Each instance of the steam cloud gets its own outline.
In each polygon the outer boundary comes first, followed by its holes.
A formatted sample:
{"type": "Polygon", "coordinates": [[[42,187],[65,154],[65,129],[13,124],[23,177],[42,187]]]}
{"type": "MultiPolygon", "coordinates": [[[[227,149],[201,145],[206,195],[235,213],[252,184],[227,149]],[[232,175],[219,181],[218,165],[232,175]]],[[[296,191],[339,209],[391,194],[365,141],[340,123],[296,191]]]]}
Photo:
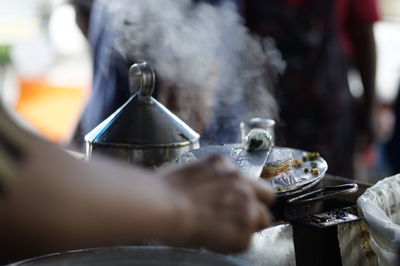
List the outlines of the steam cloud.
{"type": "Polygon", "coordinates": [[[122,0],[118,25],[122,35],[118,42],[118,49],[131,60],[137,61],[146,60],[154,66],[157,72],[161,87],[159,97],[164,104],[193,127],[198,130],[202,130],[205,123],[209,122],[219,114],[230,117],[231,127],[238,127],[239,121],[252,117],[277,118],[278,108],[272,93],[274,83],[277,77],[284,69],[285,65],[272,40],[266,39],[259,39],[250,35],[234,5],[228,2],[218,5],[212,5],[208,3],[195,3],[191,0],[122,0]],[[206,111],[213,109],[213,113],[206,111]]]}

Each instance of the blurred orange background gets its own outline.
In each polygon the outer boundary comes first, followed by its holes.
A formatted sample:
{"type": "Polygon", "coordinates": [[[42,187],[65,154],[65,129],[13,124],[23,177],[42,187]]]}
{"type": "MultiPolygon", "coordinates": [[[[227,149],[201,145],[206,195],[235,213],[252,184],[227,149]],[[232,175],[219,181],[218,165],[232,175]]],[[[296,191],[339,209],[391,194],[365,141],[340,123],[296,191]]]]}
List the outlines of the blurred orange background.
{"type": "Polygon", "coordinates": [[[45,79],[22,80],[19,81],[20,89],[20,94],[16,106],[16,110],[44,136],[50,140],[56,142],[63,142],[69,139],[75,127],[83,108],[89,92],[89,88],[84,89],[76,87],[60,87],[47,84],[45,79]]]}

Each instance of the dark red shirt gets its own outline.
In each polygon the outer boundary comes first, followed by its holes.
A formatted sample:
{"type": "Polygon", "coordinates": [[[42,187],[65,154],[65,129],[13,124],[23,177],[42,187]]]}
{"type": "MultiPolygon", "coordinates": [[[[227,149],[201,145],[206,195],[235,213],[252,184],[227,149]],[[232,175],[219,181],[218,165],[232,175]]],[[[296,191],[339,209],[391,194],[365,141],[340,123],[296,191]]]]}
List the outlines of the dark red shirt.
{"type": "MultiPolygon", "coordinates": [[[[334,0],[335,3],[338,31],[340,42],[344,51],[350,56],[353,52],[353,45],[350,38],[349,33],[349,25],[365,24],[373,23],[380,20],[380,15],[378,9],[378,5],[377,0],[334,0]]],[[[294,6],[299,7],[307,3],[310,0],[278,0],[294,6]]],[[[253,0],[247,0],[247,2],[251,2],[253,0]]],[[[319,0],[324,1],[326,0],[319,0]]]]}
{"type": "Polygon", "coordinates": [[[340,41],[345,52],[351,55],[353,52],[354,47],[349,36],[349,26],[352,25],[362,24],[360,25],[370,24],[380,20],[380,13],[379,15],[377,0],[336,0],[336,11],[340,41]]]}

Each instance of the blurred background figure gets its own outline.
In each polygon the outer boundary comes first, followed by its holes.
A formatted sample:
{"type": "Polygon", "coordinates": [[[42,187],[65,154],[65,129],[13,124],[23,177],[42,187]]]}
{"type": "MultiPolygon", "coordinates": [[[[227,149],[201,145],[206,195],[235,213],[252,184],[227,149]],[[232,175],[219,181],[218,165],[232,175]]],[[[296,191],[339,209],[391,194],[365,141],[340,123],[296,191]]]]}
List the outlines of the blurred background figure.
{"type": "Polygon", "coordinates": [[[93,2],[93,0],[71,0],[70,3],[74,8],[76,17],[75,18],[77,24],[79,28],[82,32],[85,37],[88,37],[89,28],[91,13],[93,2]]]}
{"type": "MultiPolygon", "coordinates": [[[[377,52],[378,56],[377,65],[377,103],[374,116],[376,117],[376,142],[367,150],[356,159],[357,178],[363,180],[374,183],[384,177],[399,173],[398,162],[398,150],[396,150],[397,140],[399,136],[398,123],[399,119],[398,104],[398,95],[400,80],[400,56],[398,50],[400,43],[400,38],[398,33],[400,32],[400,2],[391,0],[380,0],[379,2],[383,16],[383,20],[375,24],[374,29],[377,42],[377,52]]],[[[353,80],[352,84],[355,94],[359,93],[360,84],[353,80]]]]}
{"type": "MultiPolygon", "coordinates": [[[[125,102],[129,97],[129,84],[128,77],[129,65],[119,52],[115,48],[113,44],[119,31],[114,27],[115,23],[114,13],[110,11],[112,3],[116,5],[120,2],[118,1],[71,0],[71,3],[77,12],[77,21],[83,33],[86,33],[92,53],[93,61],[93,72],[92,91],[74,135],[75,142],[78,146],[83,144],[83,136],[96,126],[125,102]]],[[[117,9],[117,5],[112,8],[117,9]]]]}
{"type": "Polygon", "coordinates": [[[353,177],[353,162],[356,143],[363,149],[371,144],[374,138],[372,114],[375,98],[375,82],[376,52],[373,25],[379,18],[376,0],[364,1],[352,1],[344,0],[328,1],[306,0],[271,0],[267,1],[246,1],[246,17],[250,29],[263,36],[271,36],[276,42],[288,67],[279,84],[279,98],[281,121],[280,144],[301,149],[320,151],[329,163],[329,173],[347,177],[353,177]],[[360,73],[364,90],[362,95],[357,99],[352,96],[348,82],[349,67],[357,67],[360,73]]]}
{"type": "MultiPolygon", "coordinates": [[[[400,173],[400,97],[398,93],[393,108],[395,119],[395,121],[392,134],[390,138],[388,140],[385,147],[386,153],[382,155],[387,157],[388,163],[389,165],[390,171],[394,173],[400,173]]],[[[400,73],[399,76],[400,78],[400,73]]]]}

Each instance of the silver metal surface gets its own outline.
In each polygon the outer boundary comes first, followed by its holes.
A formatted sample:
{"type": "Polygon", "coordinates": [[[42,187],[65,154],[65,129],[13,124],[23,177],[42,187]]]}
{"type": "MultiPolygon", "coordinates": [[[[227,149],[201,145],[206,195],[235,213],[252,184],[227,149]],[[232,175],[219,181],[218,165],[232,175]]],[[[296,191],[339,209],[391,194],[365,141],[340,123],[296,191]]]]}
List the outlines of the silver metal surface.
{"type": "Polygon", "coordinates": [[[85,136],[86,144],[86,154],[88,159],[96,155],[106,156],[126,162],[142,165],[146,167],[159,167],[166,163],[176,160],[179,156],[185,152],[199,147],[199,135],[186,124],[151,96],[154,91],[156,75],[154,70],[148,63],[140,63],[132,66],[130,70],[130,87],[133,94],[127,102],[98,126],[85,136]]]}
{"type": "Polygon", "coordinates": [[[133,247],[123,247],[101,248],[75,251],[50,255],[21,262],[9,265],[10,266],[51,266],[55,265],[72,266],[160,266],[174,266],[178,265],[185,266],[200,266],[204,265],[219,266],[249,266],[248,264],[232,257],[217,254],[201,250],[194,250],[168,247],[152,246],[137,246],[133,247]]]}
{"type": "Polygon", "coordinates": [[[146,62],[144,62],[139,64],[135,64],[131,66],[129,73],[130,90],[132,94],[139,92],[139,95],[143,97],[147,97],[150,101],[155,89],[156,79],[156,75],[154,69],[146,62]]]}
{"type": "MultiPolygon", "coordinates": [[[[243,153],[243,144],[231,144],[227,145],[219,145],[202,147],[199,149],[194,150],[189,153],[198,159],[202,159],[214,154],[220,154],[232,160],[244,174],[254,177],[258,177],[260,181],[266,182],[272,186],[278,197],[285,197],[295,195],[318,184],[324,176],[328,168],[327,162],[321,157],[311,161],[304,162],[302,167],[298,168],[293,168],[293,170],[290,174],[291,184],[284,187],[281,186],[282,182],[273,182],[280,178],[284,181],[285,176],[281,176],[268,179],[263,179],[259,178],[261,173],[260,167],[264,159],[257,154],[243,153]],[[311,168],[311,163],[315,163],[319,172],[318,176],[311,173],[305,173],[304,168],[311,168]],[[237,159],[241,157],[242,155],[243,159],[237,159]]],[[[309,153],[305,151],[289,148],[284,148],[291,152],[294,159],[302,160],[303,157],[309,153]]],[[[273,147],[270,153],[272,153],[277,149],[283,149],[280,147],[273,147]]],[[[266,161],[268,163],[271,159],[270,155],[266,161]]]]}
{"type": "Polygon", "coordinates": [[[198,148],[198,144],[192,144],[184,145],[180,147],[171,145],[170,147],[166,146],[154,147],[145,147],[129,145],[124,146],[120,145],[103,145],[100,143],[95,144],[87,144],[87,154],[91,154],[91,157],[102,156],[106,156],[115,159],[119,161],[124,162],[131,164],[138,164],[149,168],[160,167],[170,162],[174,161],[181,155],[195,148],[198,148]]]}
{"type": "Polygon", "coordinates": [[[379,265],[377,257],[371,247],[370,239],[368,231],[366,229],[366,225],[364,221],[361,220],[353,222],[338,225],[338,237],[343,266],[375,266],[379,265]]]}
{"type": "Polygon", "coordinates": [[[200,149],[192,150],[190,153],[194,155],[198,159],[204,159],[212,155],[217,154],[222,156],[228,159],[234,163],[238,168],[244,176],[254,179],[258,179],[261,173],[270,152],[270,150],[251,151],[247,151],[242,144],[230,144],[226,145],[220,145],[201,147],[200,149]]]}
{"type": "Polygon", "coordinates": [[[325,228],[333,226],[338,226],[336,225],[347,223],[361,220],[358,216],[350,211],[353,207],[348,207],[346,208],[342,208],[336,209],[326,212],[324,212],[316,214],[309,215],[303,218],[302,220],[306,223],[313,226],[321,228],[325,228]]]}
{"type": "Polygon", "coordinates": [[[287,223],[284,224],[280,224],[273,226],[253,235],[249,249],[245,252],[234,256],[240,259],[255,266],[296,266],[295,255],[295,251],[293,239],[293,229],[291,225],[287,223]]]}

